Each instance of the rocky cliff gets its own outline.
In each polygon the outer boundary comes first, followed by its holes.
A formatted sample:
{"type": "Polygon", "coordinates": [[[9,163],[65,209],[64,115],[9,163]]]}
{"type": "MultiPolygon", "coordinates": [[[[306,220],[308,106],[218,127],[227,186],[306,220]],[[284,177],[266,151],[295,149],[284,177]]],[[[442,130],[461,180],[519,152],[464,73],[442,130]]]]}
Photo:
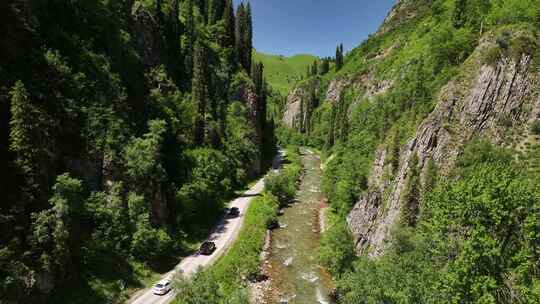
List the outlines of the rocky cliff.
{"type": "Polygon", "coordinates": [[[501,57],[494,64],[481,64],[481,53],[490,46],[491,42],[484,42],[464,65],[462,73],[445,86],[439,95],[436,107],[433,111],[419,126],[414,137],[401,149],[399,165],[395,178],[387,180],[383,177],[384,167],[390,165],[385,146],[379,149],[372,167],[372,175],[370,181],[370,190],[357,203],[346,219],[354,236],[358,254],[368,252],[370,256],[378,256],[383,252],[391,230],[397,222],[403,207],[402,199],[407,177],[410,172],[411,157],[416,154],[419,160],[419,169],[425,174],[428,160],[432,159],[443,175],[451,169],[464,144],[476,136],[485,136],[498,145],[519,146],[519,138],[524,138],[531,122],[537,118],[540,110],[540,97],[538,93],[538,85],[539,75],[537,71],[531,72],[531,55],[523,54],[516,58],[501,57]]]}

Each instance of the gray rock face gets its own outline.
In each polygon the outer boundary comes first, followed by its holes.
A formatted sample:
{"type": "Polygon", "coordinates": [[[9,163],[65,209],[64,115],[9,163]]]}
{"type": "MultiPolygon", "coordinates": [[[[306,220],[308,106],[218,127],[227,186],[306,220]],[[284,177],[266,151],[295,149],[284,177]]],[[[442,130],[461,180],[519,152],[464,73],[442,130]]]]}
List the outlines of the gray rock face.
{"type": "Polygon", "coordinates": [[[344,89],[350,84],[350,81],[346,79],[334,79],[336,80],[332,80],[327,90],[326,96],[326,100],[331,102],[332,103],[337,103],[341,97],[342,94],[344,89]]]}
{"type": "Polygon", "coordinates": [[[285,126],[299,130],[307,129],[309,124],[311,114],[313,111],[314,106],[311,102],[310,92],[310,88],[314,88],[316,92],[320,87],[321,84],[319,79],[314,79],[307,83],[303,84],[295,89],[289,94],[283,118],[283,122],[285,126]]]}
{"type": "Polygon", "coordinates": [[[283,122],[287,127],[294,128],[298,126],[299,122],[302,118],[302,113],[301,109],[302,105],[302,100],[306,93],[303,88],[297,88],[292,91],[287,98],[287,106],[283,118],[283,122]]]}
{"type": "Polygon", "coordinates": [[[448,84],[442,91],[437,106],[418,128],[415,137],[401,149],[400,166],[393,182],[384,182],[382,176],[386,164],[384,148],[378,152],[373,167],[369,193],[359,200],[348,216],[347,221],[356,242],[357,254],[367,253],[374,258],[383,253],[390,231],[397,222],[401,213],[403,193],[412,155],[416,154],[419,159],[419,167],[424,178],[427,161],[432,158],[442,174],[449,173],[462,147],[475,136],[480,135],[485,136],[497,144],[506,144],[505,135],[509,128],[521,133],[527,126],[529,121],[533,120],[540,112],[540,98],[536,99],[536,93],[533,87],[535,77],[529,73],[530,56],[524,55],[516,62],[509,59],[502,59],[495,66],[482,65],[477,57],[475,63],[480,66],[475,75],[464,75],[448,84]],[[387,195],[386,202],[382,199],[387,195]]]}

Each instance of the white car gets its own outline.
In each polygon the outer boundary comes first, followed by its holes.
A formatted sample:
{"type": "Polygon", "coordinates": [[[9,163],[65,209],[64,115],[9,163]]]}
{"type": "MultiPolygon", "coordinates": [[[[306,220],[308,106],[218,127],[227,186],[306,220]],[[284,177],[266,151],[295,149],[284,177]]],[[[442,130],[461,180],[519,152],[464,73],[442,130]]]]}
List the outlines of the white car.
{"type": "Polygon", "coordinates": [[[172,284],[170,279],[163,279],[156,284],[153,289],[153,293],[156,295],[164,295],[168,293],[171,289],[171,286],[172,284]]]}

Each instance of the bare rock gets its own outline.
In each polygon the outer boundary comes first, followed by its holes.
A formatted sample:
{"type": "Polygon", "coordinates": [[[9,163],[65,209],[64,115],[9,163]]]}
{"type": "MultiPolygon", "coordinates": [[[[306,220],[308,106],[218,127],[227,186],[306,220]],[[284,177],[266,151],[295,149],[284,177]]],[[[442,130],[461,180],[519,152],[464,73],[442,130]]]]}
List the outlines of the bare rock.
{"type": "Polygon", "coordinates": [[[283,119],[283,122],[287,127],[294,128],[299,125],[299,122],[302,118],[302,113],[301,109],[302,105],[302,98],[307,94],[302,87],[294,89],[291,93],[287,98],[287,104],[283,119]]]}
{"type": "Polygon", "coordinates": [[[332,80],[327,90],[326,96],[326,100],[331,102],[332,103],[336,103],[339,101],[344,90],[350,83],[350,81],[346,79],[334,79],[336,80],[332,80]]]}

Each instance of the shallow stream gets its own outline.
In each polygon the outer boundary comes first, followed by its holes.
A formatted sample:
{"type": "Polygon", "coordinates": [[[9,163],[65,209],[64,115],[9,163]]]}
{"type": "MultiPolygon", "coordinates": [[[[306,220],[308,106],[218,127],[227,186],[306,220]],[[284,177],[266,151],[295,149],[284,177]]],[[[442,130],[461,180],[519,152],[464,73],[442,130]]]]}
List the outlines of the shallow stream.
{"type": "Polygon", "coordinates": [[[269,253],[265,264],[266,272],[270,278],[270,289],[265,296],[267,303],[330,303],[328,295],[332,287],[332,281],[330,275],[321,267],[317,263],[317,254],[320,243],[319,213],[323,205],[323,196],[320,191],[321,177],[320,161],[319,157],[308,150],[302,149],[302,160],[305,172],[297,193],[297,202],[284,210],[284,214],[279,218],[281,228],[273,231],[269,253]]]}

